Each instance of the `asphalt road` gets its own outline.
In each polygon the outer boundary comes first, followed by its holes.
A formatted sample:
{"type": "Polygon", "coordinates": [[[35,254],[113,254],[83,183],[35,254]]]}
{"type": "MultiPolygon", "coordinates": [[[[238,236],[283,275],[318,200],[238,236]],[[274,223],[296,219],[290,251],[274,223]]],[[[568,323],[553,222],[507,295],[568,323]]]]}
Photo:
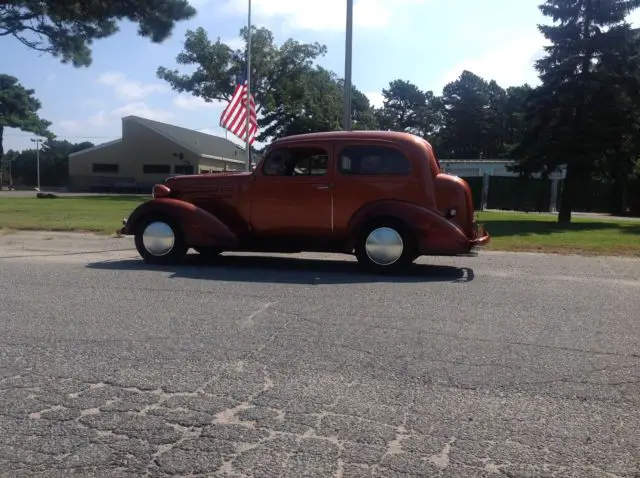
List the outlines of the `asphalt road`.
{"type": "Polygon", "coordinates": [[[192,259],[178,267],[146,267],[135,257],[130,240],[58,234],[0,235],[0,476],[124,476],[385,477],[428,476],[451,477],[639,477],[640,465],[640,261],[629,259],[560,257],[530,254],[485,253],[475,258],[424,258],[409,276],[393,279],[364,275],[340,256],[280,258],[230,256],[208,265],[192,259]]]}

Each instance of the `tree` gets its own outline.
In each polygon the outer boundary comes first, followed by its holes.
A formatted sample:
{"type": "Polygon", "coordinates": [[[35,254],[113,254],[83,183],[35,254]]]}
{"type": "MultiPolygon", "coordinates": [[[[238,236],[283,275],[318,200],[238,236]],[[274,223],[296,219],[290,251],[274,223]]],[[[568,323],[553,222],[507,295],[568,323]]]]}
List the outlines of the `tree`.
{"type": "Polygon", "coordinates": [[[30,1],[26,0],[5,0],[0,7],[0,36],[11,36],[30,49],[50,54],[60,59],[64,63],[71,63],[76,67],[85,67],[90,65],[92,60],[90,46],[94,40],[110,37],[118,31],[117,22],[125,19],[137,23],[139,35],[149,38],[157,44],[169,37],[176,23],[193,17],[197,11],[185,0],[132,0],[128,1],[78,0],[61,1],[57,0],[30,1]]]}
{"type": "Polygon", "coordinates": [[[606,147],[603,157],[595,165],[596,174],[611,183],[610,212],[617,214],[625,214],[628,208],[629,188],[634,179],[634,169],[640,154],[640,36],[637,31],[631,31],[624,29],[617,29],[620,36],[613,44],[613,49],[604,49],[594,69],[594,74],[598,77],[600,84],[593,99],[599,106],[594,113],[594,117],[601,126],[599,139],[606,147]]]}
{"type": "Polygon", "coordinates": [[[560,223],[570,223],[575,196],[579,190],[580,185],[588,181],[597,165],[607,154],[611,141],[619,141],[619,137],[609,137],[602,141],[603,133],[609,127],[601,121],[600,106],[594,100],[602,95],[602,88],[611,88],[611,83],[607,80],[608,74],[596,67],[606,53],[614,56],[624,48],[625,42],[621,39],[630,36],[630,27],[625,21],[626,16],[640,5],[640,0],[546,0],[539,8],[545,16],[550,17],[556,25],[538,25],[539,30],[552,45],[545,46],[546,56],[535,63],[543,84],[532,94],[528,107],[528,119],[532,124],[518,152],[523,158],[521,171],[529,172],[537,170],[549,173],[565,163],[566,171],[558,219],[560,223]]]}
{"type": "MultiPolygon", "coordinates": [[[[286,87],[290,90],[300,92],[304,81],[308,81],[314,60],[327,52],[326,47],[317,43],[307,44],[288,39],[280,48],[275,44],[273,35],[268,29],[252,27],[251,89],[255,100],[257,113],[272,112],[283,106],[281,90],[286,87]]],[[[235,88],[235,80],[243,76],[246,66],[246,49],[233,49],[218,39],[212,43],[203,28],[187,32],[183,51],[177,57],[177,64],[187,66],[195,66],[196,70],[190,74],[183,74],[175,69],[171,70],[162,66],[158,68],[157,76],[168,82],[175,91],[190,93],[207,101],[229,101],[235,88]]],[[[248,36],[248,30],[244,28],[239,32],[246,43],[248,36]]],[[[263,119],[258,120],[261,127],[266,127],[270,124],[263,119]]],[[[265,134],[260,134],[259,141],[265,140],[265,134]]]]}
{"type": "Polygon", "coordinates": [[[514,86],[506,88],[506,93],[507,97],[504,105],[505,125],[505,135],[504,139],[505,155],[511,158],[513,150],[521,143],[528,126],[525,118],[526,104],[534,88],[526,84],[521,86],[514,86]]]}
{"type": "Polygon", "coordinates": [[[488,82],[474,73],[464,70],[458,79],[446,85],[441,99],[444,117],[442,133],[442,141],[443,155],[458,159],[494,158],[501,156],[504,150],[503,141],[505,130],[505,112],[506,92],[493,80],[488,82]]]}
{"type": "MultiPolygon", "coordinates": [[[[39,154],[40,169],[43,186],[54,187],[66,186],[68,183],[68,158],[69,154],[94,146],[91,142],[74,143],[64,140],[57,140],[49,139],[42,144],[39,154]]],[[[31,185],[35,184],[37,177],[37,154],[35,149],[28,149],[18,153],[14,152],[11,170],[11,174],[14,179],[13,184],[31,185]]]]}
{"type": "Polygon", "coordinates": [[[33,96],[35,91],[31,89],[27,89],[21,85],[15,77],[8,75],[0,74],[0,159],[4,154],[3,143],[4,128],[6,127],[19,129],[26,132],[31,132],[37,135],[44,136],[51,138],[54,136],[47,130],[51,123],[40,118],[37,112],[41,107],[41,103],[33,96]]]}
{"type": "Polygon", "coordinates": [[[397,79],[390,82],[389,87],[383,90],[383,107],[377,111],[381,129],[408,132],[424,137],[432,136],[437,132],[440,124],[440,117],[441,109],[438,100],[431,91],[423,92],[415,85],[407,81],[397,79]]]}
{"type": "MultiPolygon", "coordinates": [[[[273,90],[273,103],[266,107],[261,123],[265,126],[260,138],[276,138],[289,135],[316,132],[338,130],[342,129],[342,117],[344,81],[331,71],[318,66],[304,72],[294,80],[290,78],[282,82],[278,87],[273,90]]],[[[352,128],[363,130],[377,129],[377,121],[368,99],[364,94],[352,85],[352,128]]]]}
{"type": "Polygon", "coordinates": [[[5,185],[11,187],[13,184],[12,162],[21,154],[17,151],[13,150],[8,150],[4,156],[5,157],[0,156],[0,190],[5,185]]]}

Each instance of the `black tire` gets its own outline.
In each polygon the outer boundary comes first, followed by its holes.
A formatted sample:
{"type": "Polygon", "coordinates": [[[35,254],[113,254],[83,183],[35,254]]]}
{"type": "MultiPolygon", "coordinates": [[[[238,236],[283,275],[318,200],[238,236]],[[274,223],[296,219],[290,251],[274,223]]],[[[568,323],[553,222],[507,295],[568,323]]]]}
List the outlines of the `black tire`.
{"type": "Polygon", "coordinates": [[[145,262],[149,264],[156,264],[160,265],[177,263],[183,259],[188,249],[186,245],[182,231],[175,221],[166,215],[154,214],[142,218],[136,223],[134,234],[134,240],[137,251],[145,262]],[[163,254],[155,254],[147,249],[144,243],[143,235],[148,226],[154,223],[162,223],[169,227],[173,233],[174,241],[170,250],[163,254]]]}
{"type": "Polygon", "coordinates": [[[373,220],[365,224],[360,230],[356,238],[355,247],[355,255],[360,265],[368,271],[382,274],[403,272],[418,256],[416,242],[414,237],[409,227],[401,220],[391,217],[386,217],[373,220]],[[393,262],[388,264],[382,264],[375,261],[368,254],[366,248],[367,239],[372,232],[381,228],[389,228],[399,235],[402,241],[402,252],[399,258],[393,262]]]}

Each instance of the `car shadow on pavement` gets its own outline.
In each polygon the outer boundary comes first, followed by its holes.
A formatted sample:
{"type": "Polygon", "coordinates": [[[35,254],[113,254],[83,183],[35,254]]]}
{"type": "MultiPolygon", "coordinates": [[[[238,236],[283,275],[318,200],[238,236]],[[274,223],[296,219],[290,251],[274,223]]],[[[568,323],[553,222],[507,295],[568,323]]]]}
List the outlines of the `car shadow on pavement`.
{"type": "Polygon", "coordinates": [[[213,259],[204,259],[196,254],[190,254],[178,265],[149,265],[138,259],[115,260],[90,263],[86,267],[91,269],[133,271],[159,271],[172,273],[172,278],[184,278],[244,282],[306,284],[340,284],[378,282],[403,282],[407,283],[434,282],[470,282],[475,278],[473,269],[442,265],[414,264],[401,274],[381,275],[363,272],[355,261],[258,256],[223,255],[213,259]]]}

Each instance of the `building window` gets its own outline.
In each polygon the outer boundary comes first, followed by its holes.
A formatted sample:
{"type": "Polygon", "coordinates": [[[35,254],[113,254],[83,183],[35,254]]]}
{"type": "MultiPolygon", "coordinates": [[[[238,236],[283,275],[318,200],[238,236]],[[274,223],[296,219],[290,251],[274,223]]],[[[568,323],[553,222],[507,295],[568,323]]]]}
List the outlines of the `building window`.
{"type": "Polygon", "coordinates": [[[170,165],[154,164],[144,164],[143,167],[143,174],[171,174],[171,169],[170,165]]]}
{"type": "Polygon", "coordinates": [[[92,164],[92,172],[94,173],[103,174],[107,173],[116,174],[119,172],[119,165],[117,164],[107,164],[109,163],[103,164],[94,164],[96,163],[92,164]]]}
{"type": "Polygon", "coordinates": [[[195,168],[191,165],[175,165],[174,168],[174,173],[177,174],[189,175],[193,174],[195,168]]]}
{"type": "Polygon", "coordinates": [[[343,149],[340,154],[339,164],[338,168],[341,174],[356,175],[406,175],[410,173],[411,169],[411,165],[409,161],[403,153],[395,149],[389,147],[375,146],[350,146],[343,149]]]}
{"type": "Polygon", "coordinates": [[[321,176],[327,174],[329,158],[327,151],[321,148],[315,147],[292,147],[277,149],[267,157],[263,164],[263,175],[286,176],[321,176]]]}

